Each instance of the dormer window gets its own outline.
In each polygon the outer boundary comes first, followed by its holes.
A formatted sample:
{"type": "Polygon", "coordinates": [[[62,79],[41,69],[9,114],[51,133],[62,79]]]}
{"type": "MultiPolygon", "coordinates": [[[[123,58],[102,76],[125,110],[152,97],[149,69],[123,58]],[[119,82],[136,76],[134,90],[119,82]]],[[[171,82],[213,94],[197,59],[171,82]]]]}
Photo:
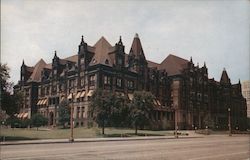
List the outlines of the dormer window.
{"type": "Polygon", "coordinates": [[[107,58],[105,61],[105,64],[109,64],[109,62],[107,58]]]}

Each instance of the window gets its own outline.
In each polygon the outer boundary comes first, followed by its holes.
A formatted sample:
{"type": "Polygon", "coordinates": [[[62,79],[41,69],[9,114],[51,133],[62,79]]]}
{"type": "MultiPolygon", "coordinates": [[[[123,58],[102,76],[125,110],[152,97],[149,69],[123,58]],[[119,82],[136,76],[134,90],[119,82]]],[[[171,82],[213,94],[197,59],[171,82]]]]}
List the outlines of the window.
{"type": "Polygon", "coordinates": [[[117,77],[116,84],[118,87],[122,87],[122,79],[118,78],[117,77]]]}
{"type": "Polygon", "coordinates": [[[29,89],[25,89],[25,95],[28,96],[29,96],[29,89]]]}
{"type": "Polygon", "coordinates": [[[74,87],[74,83],[75,83],[74,79],[70,79],[72,80],[69,80],[69,87],[74,87]]]}
{"type": "Polygon", "coordinates": [[[111,78],[108,76],[104,76],[104,84],[110,85],[111,83],[111,78]]]}
{"type": "Polygon", "coordinates": [[[127,83],[127,87],[131,89],[134,87],[134,82],[130,80],[128,80],[127,83]]]}
{"type": "Polygon", "coordinates": [[[64,89],[63,84],[59,84],[59,90],[60,92],[64,91],[64,89]]]}
{"type": "Polygon", "coordinates": [[[81,77],[81,86],[82,86],[86,85],[83,83],[85,82],[83,77],[82,79],[81,77]]]}
{"type": "Polygon", "coordinates": [[[41,87],[41,93],[40,91],[42,97],[43,96],[45,95],[45,91],[44,87],[41,87]]]}
{"type": "Polygon", "coordinates": [[[106,58],[105,63],[105,64],[109,64],[109,62],[106,58]]]}
{"type": "Polygon", "coordinates": [[[95,75],[91,75],[89,78],[89,82],[90,86],[94,86],[95,84],[95,75]]]}
{"type": "Polygon", "coordinates": [[[84,58],[81,58],[80,63],[83,64],[84,64],[84,58]]]}

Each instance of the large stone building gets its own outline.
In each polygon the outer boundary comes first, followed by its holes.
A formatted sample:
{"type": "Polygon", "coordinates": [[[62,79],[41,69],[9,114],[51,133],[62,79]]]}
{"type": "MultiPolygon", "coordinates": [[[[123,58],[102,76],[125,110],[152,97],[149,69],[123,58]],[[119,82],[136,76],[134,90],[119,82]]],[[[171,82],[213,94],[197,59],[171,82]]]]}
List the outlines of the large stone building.
{"type": "Polygon", "coordinates": [[[15,87],[16,92],[20,91],[24,93],[25,97],[23,106],[18,117],[23,118],[30,118],[31,115],[38,112],[49,118],[49,125],[56,125],[58,114],[58,107],[61,101],[66,98],[73,99],[75,124],[80,125],[85,125],[88,120],[88,109],[89,99],[92,95],[95,89],[100,88],[121,93],[131,100],[135,90],[143,90],[150,91],[156,98],[154,102],[155,109],[152,113],[152,128],[169,128],[174,129],[175,123],[182,129],[191,129],[195,127],[202,128],[211,123],[218,128],[227,128],[228,118],[229,113],[227,108],[231,109],[232,126],[244,129],[244,124],[246,116],[246,102],[241,93],[241,86],[240,82],[232,85],[225,69],[223,70],[220,82],[208,78],[208,72],[205,62],[203,66],[194,65],[192,58],[188,60],[169,54],[161,63],[157,63],[146,60],[139,36],[136,34],[133,40],[129,53],[125,53],[124,47],[121,37],[117,43],[112,46],[103,36],[98,40],[95,45],[91,46],[86,43],[82,37],[81,41],[78,47],[78,53],[67,58],[59,58],[55,51],[52,63],[45,63],[43,59],[37,62],[35,66],[30,67],[23,62],[21,69],[21,79],[15,87]]]}
{"type": "Polygon", "coordinates": [[[249,117],[250,119],[250,81],[248,80],[249,81],[244,81],[242,84],[242,91],[243,97],[247,98],[246,99],[247,105],[247,117],[249,117]]]}

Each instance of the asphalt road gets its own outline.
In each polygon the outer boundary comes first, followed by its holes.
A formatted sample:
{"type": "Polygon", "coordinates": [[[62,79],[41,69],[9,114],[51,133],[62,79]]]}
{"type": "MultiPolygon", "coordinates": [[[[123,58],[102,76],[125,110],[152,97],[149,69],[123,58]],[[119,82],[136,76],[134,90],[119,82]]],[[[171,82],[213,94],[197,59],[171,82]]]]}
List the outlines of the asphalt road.
{"type": "Polygon", "coordinates": [[[39,160],[105,160],[160,160],[164,159],[175,160],[237,160],[250,160],[250,137],[245,135],[245,136],[234,135],[230,137],[226,135],[219,135],[215,136],[207,136],[203,138],[194,138],[150,140],[125,141],[91,142],[69,143],[45,144],[37,144],[15,145],[1,146],[1,160],[28,160],[32,159],[39,160]]]}

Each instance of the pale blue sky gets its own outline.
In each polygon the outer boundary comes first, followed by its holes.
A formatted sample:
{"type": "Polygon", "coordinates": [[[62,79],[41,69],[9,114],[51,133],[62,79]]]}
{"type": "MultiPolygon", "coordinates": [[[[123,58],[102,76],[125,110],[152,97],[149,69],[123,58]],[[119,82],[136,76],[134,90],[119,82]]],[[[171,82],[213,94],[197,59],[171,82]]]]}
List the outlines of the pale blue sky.
{"type": "Polygon", "coordinates": [[[126,52],[128,52],[132,42],[135,33],[138,33],[141,39],[146,58],[159,63],[169,54],[173,54],[189,60],[191,55],[195,64],[199,63],[201,67],[205,61],[208,68],[209,76],[219,80],[223,69],[225,67],[233,83],[237,83],[239,79],[244,80],[249,79],[249,61],[250,11],[250,0],[218,0],[210,1],[206,0],[202,1],[195,0],[163,1],[107,1],[79,1],[49,0],[1,0],[1,62],[8,63],[11,69],[11,80],[16,83],[20,78],[20,68],[23,58],[26,64],[32,66],[42,57],[47,63],[51,63],[54,53],[56,49],[59,57],[63,58],[76,53],[81,36],[84,35],[86,41],[89,45],[93,45],[103,35],[113,46],[119,39],[120,34],[124,42],[126,52]]]}

